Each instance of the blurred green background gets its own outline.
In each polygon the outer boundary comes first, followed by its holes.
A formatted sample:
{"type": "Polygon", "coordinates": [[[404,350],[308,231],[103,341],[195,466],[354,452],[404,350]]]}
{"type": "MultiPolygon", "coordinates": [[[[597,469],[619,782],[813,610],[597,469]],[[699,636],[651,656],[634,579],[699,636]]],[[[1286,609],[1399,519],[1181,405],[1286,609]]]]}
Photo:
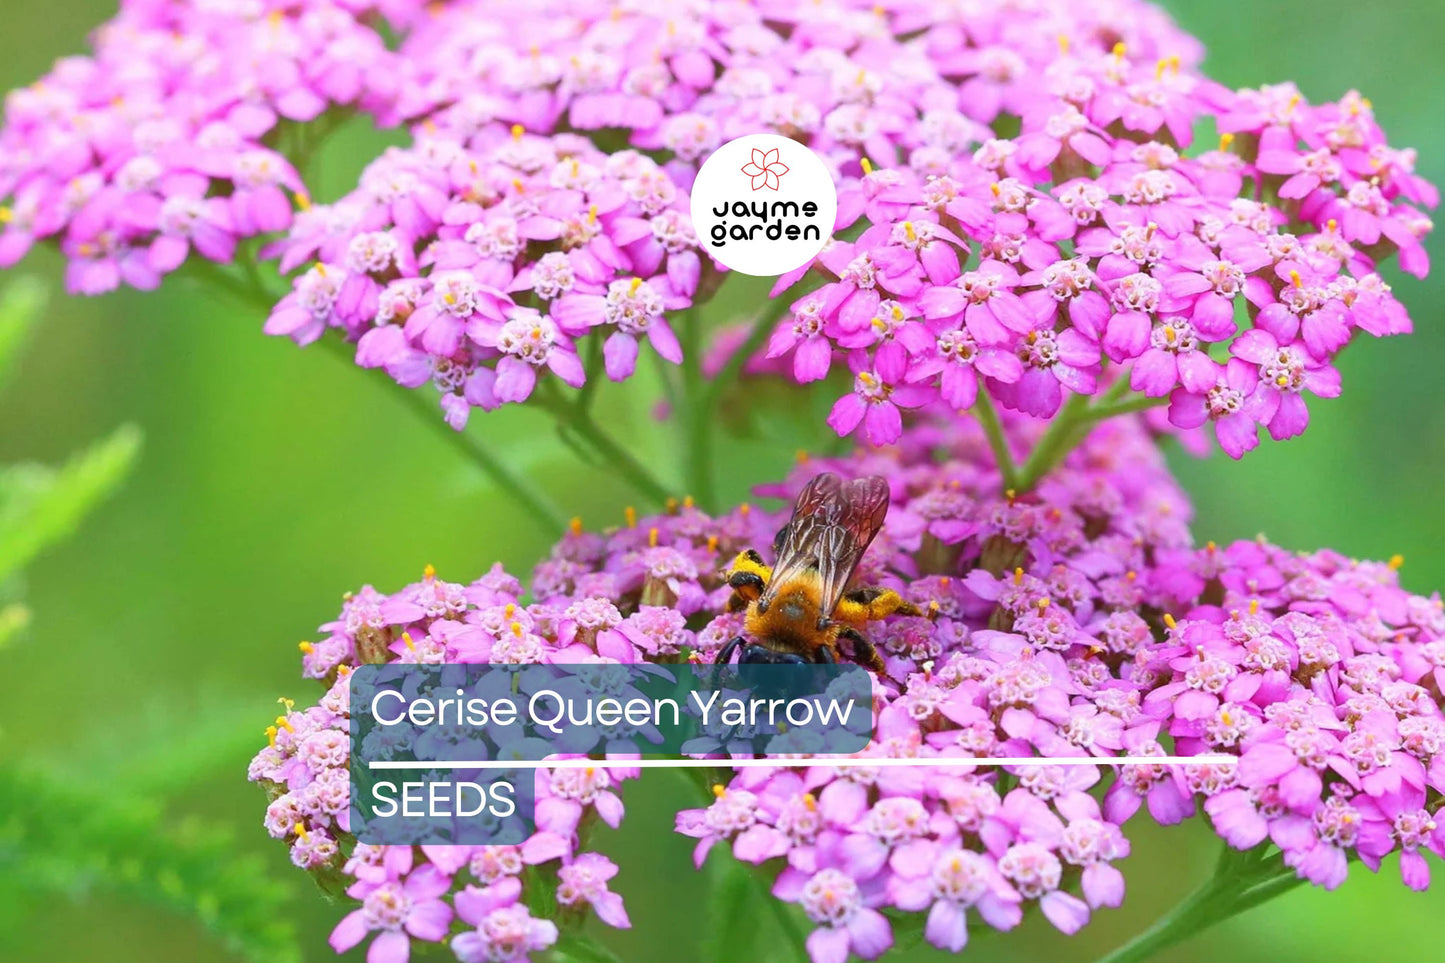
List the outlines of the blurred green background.
{"type": "MultiPolygon", "coordinates": [[[[324,939],[339,915],[262,833],[262,794],[244,781],[244,766],[282,694],[312,700],[312,685],[299,679],[296,643],[336,613],[342,593],[369,581],[391,591],[434,563],[443,576],[465,581],[498,559],[524,575],[549,541],[399,403],[394,388],[323,353],[260,335],[260,317],[217,293],[172,282],[159,294],[73,300],[60,297],[58,259],[42,254],[24,263],[57,293],[17,377],[0,398],[0,461],[56,460],[128,420],[143,427],[147,441],[138,470],[72,541],[32,565],[25,594],[36,615],[28,634],[6,652],[0,702],[0,765],[20,755],[105,778],[128,750],[209,719],[214,730],[254,734],[195,757],[206,776],[173,806],[235,827],[236,837],[294,885],[289,908],[310,959],[332,958],[324,939]]],[[[1420,332],[1412,337],[1360,344],[1345,355],[1343,400],[1312,405],[1312,428],[1302,440],[1266,445],[1241,463],[1173,457],[1198,507],[1197,536],[1221,541],[1263,533],[1293,548],[1328,546],[1363,557],[1404,556],[1406,585],[1425,593],[1445,584],[1445,521],[1438,480],[1445,467],[1445,334],[1437,305],[1445,304],[1445,269],[1426,283],[1398,282],[1420,332]]],[[[1445,184],[1445,134],[1438,107],[1445,90],[1445,4],[1290,0],[1175,3],[1176,16],[1208,45],[1210,74],[1234,86],[1294,79],[1314,101],[1357,87],[1371,97],[1393,144],[1418,146],[1423,174],[1445,184]]],[[[1377,878],[1356,867],[1344,889],[1331,895],[1305,887],[1168,952],[1163,959],[1252,961],[1436,958],[1445,942],[1445,897],[1407,893],[1392,862],[1377,878]]],[[[628,793],[629,819],[606,847],[625,856],[617,888],[626,895],[636,929],[607,940],[626,960],[659,961],[692,957],[704,889],[689,860],[690,842],[671,833],[671,813],[686,801],[685,788],[655,772],[650,791],[628,793]]],[[[1139,931],[1209,872],[1216,846],[1201,825],[1161,831],[1133,824],[1128,903],[1066,940],[1038,920],[1021,932],[978,942],[967,951],[974,959],[1090,959],[1139,931]]],[[[5,960],[230,960],[192,921],[169,912],[98,894],[78,902],[46,899],[0,953],[5,960]]],[[[551,495],[594,525],[617,519],[632,496],[599,473],[580,470],[529,412],[486,418],[482,430],[551,495]]],[[[114,8],[97,0],[7,0],[0,89],[30,81],[58,55],[82,51],[85,34],[114,8]]],[[[376,140],[357,129],[329,148],[317,193],[326,200],[348,186],[376,140]]],[[[646,411],[613,396],[603,406],[621,433],[647,439],[642,457],[664,465],[665,438],[646,424],[646,411]]],[[[766,478],[790,453],[753,451],[747,475],[766,478]]],[[[742,496],[741,478],[723,492],[729,500],[742,496]]],[[[1438,233],[1430,245],[1438,263],[1445,249],[1438,233]]]]}

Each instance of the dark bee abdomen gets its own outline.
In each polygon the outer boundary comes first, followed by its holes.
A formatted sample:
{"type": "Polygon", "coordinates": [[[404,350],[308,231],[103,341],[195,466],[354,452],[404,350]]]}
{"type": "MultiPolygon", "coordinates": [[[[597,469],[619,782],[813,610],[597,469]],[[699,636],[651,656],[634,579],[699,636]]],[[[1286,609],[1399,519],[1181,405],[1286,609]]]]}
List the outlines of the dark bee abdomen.
{"type": "Polygon", "coordinates": [[[808,664],[808,660],[798,653],[776,651],[759,644],[749,644],[743,647],[739,659],[739,664],[808,664]]]}

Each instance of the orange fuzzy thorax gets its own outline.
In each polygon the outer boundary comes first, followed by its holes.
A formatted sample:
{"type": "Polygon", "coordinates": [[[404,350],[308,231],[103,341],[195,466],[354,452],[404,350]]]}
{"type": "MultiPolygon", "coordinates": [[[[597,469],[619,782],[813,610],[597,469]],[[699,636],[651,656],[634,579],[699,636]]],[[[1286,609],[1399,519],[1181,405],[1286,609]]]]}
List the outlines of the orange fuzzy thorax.
{"type": "Polygon", "coordinates": [[[809,571],[792,580],[775,595],[766,611],[759,611],[757,602],[749,606],[745,622],[746,631],[753,639],[781,650],[809,653],[829,639],[830,632],[818,630],[817,625],[820,616],[821,582],[816,571],[809,571]]]}

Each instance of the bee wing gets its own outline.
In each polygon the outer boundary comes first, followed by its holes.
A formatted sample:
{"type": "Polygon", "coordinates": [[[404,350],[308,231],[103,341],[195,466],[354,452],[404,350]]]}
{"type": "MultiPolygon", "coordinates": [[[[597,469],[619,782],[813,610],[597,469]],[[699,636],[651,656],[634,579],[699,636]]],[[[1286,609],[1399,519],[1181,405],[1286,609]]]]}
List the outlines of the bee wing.
{"type": "Polygon", "coordinates": [[[785,586],[793,579],[810,570],[817,570],[821,583],[821,607],[824,614],[831,614],[864,553],[882,527],[889,503],[889,489],[885,480],[876,476],[844,482],[836,474],[824,473],[812,479],[798,496],[791,519],[781,534],[777,562],[762,598],[771,602],[775,587],[785,586]]]}

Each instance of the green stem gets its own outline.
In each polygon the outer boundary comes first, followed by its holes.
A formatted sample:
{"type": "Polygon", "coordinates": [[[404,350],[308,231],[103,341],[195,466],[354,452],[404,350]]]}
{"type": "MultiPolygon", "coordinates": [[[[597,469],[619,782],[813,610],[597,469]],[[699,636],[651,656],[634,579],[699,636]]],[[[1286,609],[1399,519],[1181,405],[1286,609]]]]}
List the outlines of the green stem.
{"type": "Polygon", "coordinates": [[[1300,880],[1293,871],[1284,869],[1280,855],[1265,856],[1262,848],[1241,853],[1225,845],[1212,877],[1147,929],[1124,945],[1101,958],[1097,963],[1143,963],[1165,949],[1232,916],[1252,908],[1298,885],[1300,880]]]}
{"type": "Polygon", "coordinates": [[[1018,486],[1018,468],[1014,460],[998,414],[986,390],[980,390],[977,397],[976,408],[976,416],[986,435],[991,449],[1001,473],[1005,490],[1015,490],[1018,486]]]}
{"type": "MultiPolygon", "coordinates": [[[[552,534],[564,532],[568,517],[526,478],[517,472],[480,440],[449,428],[439,410],[428,403],[416,390],[403,390],[398,395],[420,420],[478,467],[497,486],[524,508],[539,525],[552,534]]],[[[269,312],[278,298],[267,290],[256,272],[250,271],[245,278],[239,278],[225,269],[200,259],[192,259],[198,273],[205,281],[218,285],[242,302],[269,312]]],[[[342,339],[327,331],[319,341],[333,356],[354,368],[354,356],[342,339]]]]}
{"type": "Polygon", "coordinates": [[[694,309],[684,312],[682,319],[684,342],[682,402],[685,409],[680,412],[684,426],[686,461],[684,476],[690,492],[707,512],[717,510],[714,482],[713,447],[713,411],[704,387],[701,366],[702,344],[702,320],[700,312],[694,309]]]}
{"type": "Polygon", "coordinates": [[[1072,395],[1058,413],[1017,474],[1017,483],[1014,487],[1018,491],[1029,491],[1073,449],[1080,439],[1076,437],[1080,425],[1087,417],[1089,398],[1083,395],[1072,395]]]}
{"type": "Polygon", "coordinates": [[[1302,884],[1305,880],[1292,870],[1287,870],[1285,873],[1253,887],[1240,896],[1237,901],[1235,912],[1242,912],[1268,901],[1302,884]]]}
{"type": "Polygon", "coordinates": [[[587,378],[579,392],[576,403],[581,410],[589,411],[596,390],[602,379],[600,373],[603,367],[602,358],[602,340],[599,336],[588,339],[587,358],[583,365],[586,372],[599,373],[587,378]]]}
{"type": "Polygon", "coordinates": [[[1029,491],[1084,440],[1098,422],[1112,417],[1145,411],[1168,403],[1170,399],[1140,396],[1121,401],[1116,400],[1128,393],[1128,380],[1122,376],[1098,402],[1091,406],[1086,396],[1074,395],[1059,412],[1017,474],[1016,491],[1029,491]]]}
{"type": "MultiPolygon", "coordinates": [[[[429,403],[419,390],[403,390],[395,393],[418,418],[450,446],[460,451],[487,476],[492,483],[507,494],[529,513],[537,524],[551,534],[561,534],[567,527],[567,516],[527,478],[513,469],[506,461],[473,435],[454,430],[446,423],[439,408],[429,403]]],[[[347,343],[327,332],[319,341],[337,359],[354,368],[354,357],[347,343]]]]}
{"type": "Polygon", "coordinates": [[[671,496],[668,488],[617,441],[608,434],[586,409],[579,404],[566,402],[557,390],[549,380],[543,391],[534,395],[540,405],[552,412],[559,422],[589,444],[596,454],[609,463],[621,477],[645,497],[661,505],[671,496]]]}
{"type": "Polygon", "coordinates": [[[1097,405],[1091,409],[1089,414],[1090,420],[1096,422],[1120,415],[1144,411],[1170,403],[1168,397],[1150,397],[1141,396],[1113,404],[1097,405]]]}

